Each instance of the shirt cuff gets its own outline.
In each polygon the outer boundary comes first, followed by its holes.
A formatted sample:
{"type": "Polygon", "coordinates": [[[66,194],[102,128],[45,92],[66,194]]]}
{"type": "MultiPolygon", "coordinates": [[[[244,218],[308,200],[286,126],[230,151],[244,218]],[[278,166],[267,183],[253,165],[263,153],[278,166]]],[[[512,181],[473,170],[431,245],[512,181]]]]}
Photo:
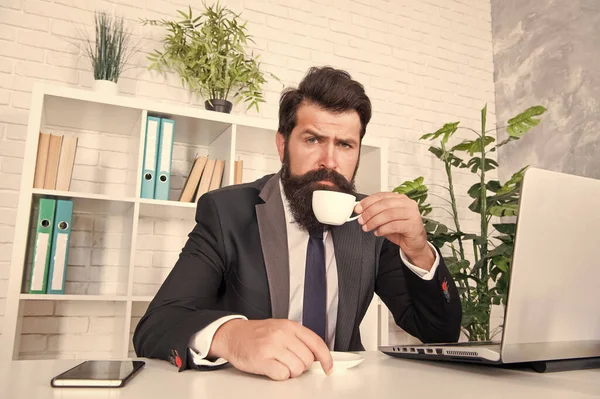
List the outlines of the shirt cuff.
{"type": "Polygon", "coordinates": [[[399,250],[399,254],[401,259],[406,266],[412,271],[424,280],[432,280],[434,276],[440,261],[440,257],[438,252],[432,244],[429,241],[428,244],[431,248],[435,254],[435,259],[431,269],[427,271],[410,263],[401,249],[399,250]]]}
{"type": "Polygon", "coordinates": [[[219,366],[228,362],[226,359],[220,358],[213,360],[206,359],[212,343],[215,334],[219,327],[228,321],[235,319],[242,319],[247,320],[246,317],[239,315],[232,315],[220,318],[213,322],[203,329],[192,336],[189,346],[190,348],[190,354],[194,363],[195,364],[205,366],[219,366]]]}

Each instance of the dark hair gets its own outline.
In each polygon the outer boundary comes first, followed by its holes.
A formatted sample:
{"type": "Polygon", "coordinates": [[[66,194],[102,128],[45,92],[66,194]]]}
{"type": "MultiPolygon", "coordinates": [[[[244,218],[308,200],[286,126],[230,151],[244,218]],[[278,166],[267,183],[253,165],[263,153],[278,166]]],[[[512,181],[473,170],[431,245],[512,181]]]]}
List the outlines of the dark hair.
{"type": "Polygon", "coordinates": [[[311,67],[297,88],[288,88],[281,94],[279,112],[279,126],[278,131],[288,140],[296,124],[296,115],[299,107],[304,101],[315,104],[328,111],[339,113],[353,110],[358,113],[361,124],[360,138],[362,139],[366,132],[366,127],[371,117],[371,102],[365,92],[363,85],[352,79],[348,72],[330,67],[311,67]]]}

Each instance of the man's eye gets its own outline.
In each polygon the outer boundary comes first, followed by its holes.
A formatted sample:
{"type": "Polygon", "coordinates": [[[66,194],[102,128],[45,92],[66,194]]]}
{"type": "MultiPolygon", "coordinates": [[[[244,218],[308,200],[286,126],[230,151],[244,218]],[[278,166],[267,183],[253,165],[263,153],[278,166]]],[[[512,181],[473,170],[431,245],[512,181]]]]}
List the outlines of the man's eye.
{"type": "Polygon", "coordinates": [[[344,148],[352,148],[352,146],[351,145],[347,143],[342,142],[338,144],[344,148]]]}
{"type": "Polygon", "coordinates": [[[318,141],[318,139],[314,137],[311,137],[306,140],[306,141],[311,144],[316,144],[318,141]]]}

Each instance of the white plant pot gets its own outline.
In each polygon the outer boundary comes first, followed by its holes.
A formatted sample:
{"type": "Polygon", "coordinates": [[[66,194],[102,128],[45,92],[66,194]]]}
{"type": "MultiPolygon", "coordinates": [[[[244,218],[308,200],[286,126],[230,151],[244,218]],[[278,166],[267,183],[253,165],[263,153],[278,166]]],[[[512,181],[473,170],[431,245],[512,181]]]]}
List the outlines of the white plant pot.
{"type": "Polygon", "coordinates": [[[115,95],[117,94],[118,90],[118,88],[117,83],[111,81],[105,80],[95,80],[93,83],[92,87],[93,91],[104,94],[115,95]]]}

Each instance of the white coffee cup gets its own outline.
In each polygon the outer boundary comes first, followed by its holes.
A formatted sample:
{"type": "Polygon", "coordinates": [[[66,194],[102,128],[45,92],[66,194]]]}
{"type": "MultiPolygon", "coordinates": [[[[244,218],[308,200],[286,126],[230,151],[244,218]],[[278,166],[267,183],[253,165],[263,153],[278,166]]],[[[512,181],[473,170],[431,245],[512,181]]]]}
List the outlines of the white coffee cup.
{"type": "Polygon", "coordinates": [[[313,212],[320,223],[338,226],[350,221],[356,220],[359,216],[350,217],[355,206],[359,203],[353,195],[335,191],[323,190],[317,190],[313,192],[312,203],[313,212]]]}

